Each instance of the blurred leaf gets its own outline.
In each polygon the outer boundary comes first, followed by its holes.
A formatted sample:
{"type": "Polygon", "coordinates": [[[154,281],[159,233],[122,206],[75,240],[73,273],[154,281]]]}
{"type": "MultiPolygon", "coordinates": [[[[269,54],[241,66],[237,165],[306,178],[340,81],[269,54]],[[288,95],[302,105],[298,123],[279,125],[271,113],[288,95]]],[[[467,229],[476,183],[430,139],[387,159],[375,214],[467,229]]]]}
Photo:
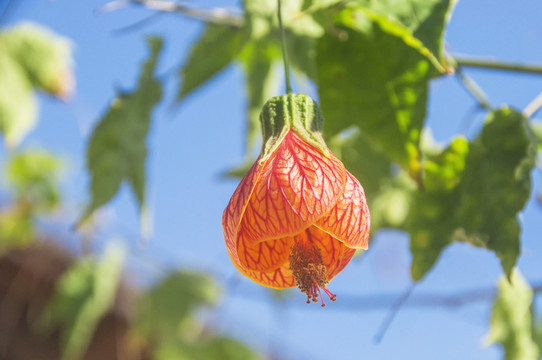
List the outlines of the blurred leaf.
{"type": "Polygon", "coordinates": [[[91,175],[91,200],[78,222],[79,226],[97,209],[108,202],[118,191],[123,181],[127,179],[141,207],[145,204],[145,165],[147,150],[145,139],[149,129],[152,110],[161,98],[162,92],[161,84],[153,75],[162,43],[161,38],[149,38],[148,43],[152,53],[147,61],[143,64],[137,90],[130,93],[118,95],[107,112],[97,125],[94,130],[87,148],[87,167],[91,175]]]}
{"type": "Polygon", "coordinates": [[[368,201],[371,219],[371,232],[376,233],[379,229],[386,228],[392,228],[400,230],[407,230],[407,222],[409,215],[413,208],[414,199],[417,188],[416,184],[405,172],[401,171],[400,173],[391,178],[383,179],[379,189],[368,201]]]}
{"type": "Polygon", "coordinates": [[[281,54],[280,49],[277,44],[271,41],[261,40],[263,41],[253,41],[246,46],[241,56],[241,61],[246,74],[246,87],[248,99],[248,112],[247,114],[248,122],[246,146],[246,155],[250,156],[253,150],[260,131],[259,115],[263,106],[268,99],[277,93],[278,89],[278,75],[276,66],[276,62],[280,59],[281,54]]]}
{"type": "Polygon", "coordinates": [[[32,90],[32,86],[24,70],[12,59],[7,54],[2,51],[2,47],[0,42],[0,130],[3,134],[7,145],[11,147],[18,145],[27,133],[35,126],[37,109],[32,90]]]}
{"type": "Polygon", "coordinates": [[[0,255],[4,252],[13,249],[21,248],[29,245],[34,241],[35,233],[33,218],[29,209],[25,204],[15,205],[3,208],[0,208],[0,255]]]}
{"type": "Polygon", "coordinates": [[[151,339],[159,340],[176,339],[179,335],[180,325],[190,316],[193,311],[202,306],[213,304],[217,301],[218,295],[218,289],[211,278],[202,274],[187,272],[182,271],[171,274],[160,283],[146,293],[140,300],[138,308],[138,313],[136,321],[136,331],[151,339]]]}
{"type": "Polygon", "coordinates": [[[234,340],[222,337],[218,337],[196,343],[172,342],[166,342],[161,344],[156,351],[154,355],[156,360],[183,360],[187,359],[196,360],[256,360],[262,358],[244,345],[234,340]]]}
{"type": "Polygon", "coordinates": [[[98,323],[104,314],[109,310],[113,303],[121,273],[124,257],[124,249],[117,243],[111,243],[106,249],[102,259],[98,261],[88,257],[79,259],[59,280],[56,287],[56,291],[42,320],[47,328],[61,327],[61,338],[63,345],[63,352],[62,359],[79,359],[84,354],[98,323]]]}
{"type": "Polygon", "coordinates": [[[416,281],[420,280],[432,267],[445,247],[453,241],[452,237],[457,226],[463,226],[455,222],[455,212],[461,198],[457,188],[463,174],[466,160],[469,150],[469,143],[464,137],[458,137],[452,141],[448,147],[439,154],[427,160],[424,164],[426,170],[425,185],[426,189],[416,194],[409,219],[410,249],[413,257],[411,271],[412,278],[416,281]]]}
{"type": "Polygon", "coordinates": [[[531,187],[531,172],[535,166],[537,145],[536,138],[530,128],[527,120],[520,112],[507,108],[503,108],[490,114],[481,133],[473,143],[467,161],[464,176],[460,185],[462,200],[457,210],[467,236],[466,240],[476,246],[480,246],[495,251],[506,274],[510,274],[520,253],[520,237],[521,227],[517,215],[524,207],[530,195],[531,187]]]}
{"type": "Polygon", "coordinates": [[[28,23],[22,23],[9,30],[0,32],[0,53],[8,54],[24,71],[33,86],[50,93],[56,95],[63,97],[70,95],[71,88],[72,74],[71,68],[72,64],[71,47],[70,41],[53,33],[48,29],[36,24],[28,23]]]}
{"type": "Polygon", "coordinates": [[[11,203],[0,208],[0,253],[10,249],[23,247],[32,243],[35,236],[35,227],[34,222],[37,215],[51,211],[58,205],[60,196],[59,191],[59,170],[61,166],[61,160],[46,151],[32,150],[27,150],[22,152],[18,152],[9,158],[2,175],[6,178],[10,190],[13,194],[11,203]]]}
{"type": "Polygon", "coordinates": [[[368,8],[376,13],[385,15],[390,18],[399,22],[409,29],[414,37],[418,38],[436,57],[441,58],[442,48],[443,31],[452,10],[455,0],[382,0],[378,1],[364,0],[357,0],[357,3],[368,8]]]}
{"type": "Polygon", "coordinates": [[[0,31],[0,130],[4,135],[7,145],[12,147],[18,145],[27,133],[35,126],[36,118],[36,105],[32,89],[37,88],[58,96],[66,98],[70,95],[73,89],[73,82],[71,48],[69,41],[40,26],[29,23],[22,23],[10,29],[0,31]]]}
{"type": "Polygon", "coordinates": [[[397,162],[416,178],[420,169],[418,145],[426,112],[428,85],[429,80],[443,70],[438,62],[422,44],[410,34],[408,29],[382,15],[377,15],[363,8],[347,8],[339,13],[335,20],[336,32],[327,34],[320,39],[318,47],[318,75],[320,99],[326,121],[323,128],[329,137],[353,125],[357,125],[374,146],[379,148],[391,159],[397,162]]]}
{"type": "Polygon", "coordinates": [[[358,128],[352,128],[341,132],[328,140],[328,144],[335,155],[343,162],[345,166],[361,183],[369,200],[375,196],[384,180],[390,178],[391,174],[391,162],[382,152],[374,148],[369,142],[366,136],[360,132],[358,128]]]}
{"type": "Polygon", "coordinates": [[[225,25],[213,24],[208,24],[201,36],[192,47],[190,54],[186,62],[180,70],[180,75],[182,79],[182,84],[176,101],[180,101],[223,69],[237,56],[242,49],[247,39],[247,33],[245,29],[225,25]]]}
{"type": "Polygon", "coordinates": [[[536,139],[523,115],[515,110],[504,108],[491,113],[478,137],[468,147],[466,140],[459,138],[453,141],[450,146],[439,155],[425,164],[425,190],[417,195],[410,218],[411,250],[413,256],[412,273],[414,280],[420,280],[433,265],[444,247],[453,241],[466,241],[475,246],[486,248],[495,252],[500,259],[504,272],[509,275],[520,252],[520,226],[518,215],[525,205],[530,195],[531,183],[530,174],[535,164],[536,152],[536,139]]]}
{"type": "Polygon", "coordinates": [[[19,199],[23,199],[31,205],[34,211],[47,211],[52,209],[57,206],[60,197],[59,190],[59,171],[61,167],[61,160],[57,157],[45,151],[35,150],[27,150],[27,151],[16,153],[9,161],[6,168],[6,174],[8,183],[15,193],[15,197],[19,199]]]}
{"type": "Polygon", "coordinates": [[[542,151],[542,122],[536,121],[531,121],[531,127],[533,131],[537,138],[538,142],[538,150],[541,151],[542,151]]]}
{"type": "Polygon", "coordinates": [[[490,331],[488,335],[488,343],[497,343],[503,346],[506,360],[537,360],[542,354],[539,349],[533,336],[533,319],[532,308],[533,292],[528,283],[524,280],[519,271],[515,270],[511,274],[510,280],[504,277],[499,281],[498,287],[499,291],[494,303],[490,323],[490,331]]]}

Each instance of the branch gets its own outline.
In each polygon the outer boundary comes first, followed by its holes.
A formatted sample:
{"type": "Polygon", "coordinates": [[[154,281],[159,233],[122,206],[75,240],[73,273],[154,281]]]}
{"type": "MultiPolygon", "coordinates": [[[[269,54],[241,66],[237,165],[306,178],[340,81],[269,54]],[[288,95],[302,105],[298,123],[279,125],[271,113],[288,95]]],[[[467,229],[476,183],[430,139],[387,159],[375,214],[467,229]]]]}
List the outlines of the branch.
{"type": "Polygon", "coordinates": [[[466,55],[452,55],[453,59],[458,66],[464,66],[499,70],[521,72],[529,73],[534,74],[542,74],[542,64],[513,63],[509,62],[503,62],[495,59],[489,58],[483,58],[466,55]]]}
{"type": "Polygon", "coordinates": [[[461,67],[457,67],[456,74],[460,80],[466,90],[474,97],[481,107],[489,111],[493,110],[488,97],[486,94],[474,80],[466,75],[462,70],[461,67]]]}
{"type": "MultiPolygon", "coordinates": [[[[398,304],[402,307],[417,308],[440,308],[455,309],[476,303],[493,300],[498,292],[496,286],[491,287],[468,289],[446,294],[426,292],[427,293],[410,294],[410,288],[407,293],[399,294],[394,293],[367,295],[337,294],[337,301],[331,306],[326,307],[326,311],[331,310],[343,310],[351,312],[365,312],[377,310],[388,310],[398,304]],[[407,296],[407,300],[402,300],[407,296]]],[[[297,308],[310,309],[301,299],[293,297],[285,302],[286,304],[297,308]]],[[[538,294],[542,293],[542,280],[539,280],[530,284],[534,294],[538,294]]],[[[249,296],[245,293],[242,294],[232,293],[233,296],[241,296],[245,299],[252,299],[255,301],[261,301],[252,296],[249,296]]]]}
{"type": "Polygon", "coordinates": [[[524,115],[528,118],[531,118],[542,106],[542,92],[536,96],[526,107],[523,111],[524,115]]]}
{"type": "Polygon", "coordinates": [[[184,16],[197,19],[206,22],[232,26],[235,27],[242,27],[244,23],[244,18],[240,15],[235,14],[225,9],[221,8],[204,9],[192,7],[183,2],[179,2],[163,0],[115,0],[106,4],[96,11],[100,13],[113,11],[132,6],[142,6],[148,9],[161,12],[174,13],[178,13],[184,16]]]}

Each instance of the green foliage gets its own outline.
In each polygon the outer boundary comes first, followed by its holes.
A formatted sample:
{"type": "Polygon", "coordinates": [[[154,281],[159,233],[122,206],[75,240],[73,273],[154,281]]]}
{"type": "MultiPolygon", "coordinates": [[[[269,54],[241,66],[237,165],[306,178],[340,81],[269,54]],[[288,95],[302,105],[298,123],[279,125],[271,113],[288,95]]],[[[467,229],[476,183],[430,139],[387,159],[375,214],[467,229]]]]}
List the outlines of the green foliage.
{"type": "Polygon", "coordinates": [[[118,243],[112,243],[106,248],[103,258],[99,261],[89,257],[79,259],[70,270],[63,275],[57,284],[56,291],[42,319],[42,326],[50,330],[61,325],[61,338],[63,346],[63,354],[62,359],[79,359],[84,353],[99,321],[112,305],[116,293],[124,258],[124,250],[118,243]]]}
{"type": "Polygon", "coordinates": [[[121,93],[112,103],[110,108],[95,128],[91,137],[87,150],[87,166],[91,176],[91,200],[80,219],[78,224],[81,224],[97,209],[108,202],[118,191],[123,181],[128,181],[140,205],[144,208],[145,198],[145,165],[147,150],[145,140],[150,126],[151,112],[161,98],[162,92],[161,83],[153,76],[162,44],[161,38],[149,38],[148,42],[151,52],[150,58],[143,64],[137,89],[130,93],[121,93]]]}
{"type": "Polygon", "coordinates": [[[510,280],[504,277],[500,280],[498,287],[499,291],[494,303],[490,323],[490,331],[488,335],[488,343],[499,343],[505,349],[505,360],[538,360],[542,353],[534,337],[532,305],[533,296],[533,292],[530,286],[523,278],[518,270],[511,272],[510,280]]]}
{"type": "Polygon", "coordinates": [[[248,348],[237,341],[222,337],[216,337],[207,340],[195,343],[171,342],[167,342],[160,345],[155,353],[154,359],[159,360],[183,360],[187,359],[196,360],[257,360],[262,358],[248,348]]]}
{"type": "Polygon", "coordinates": [[[165,340],[178,338],[183,323],[187,322],[194,310],[204,305],[210,305],[216,302],[218,298],[218,289],[214,282],[207,276],[197,273],[179,271],[171,274],[150,290],[140,299],[138,307],[138,316],[136,320],[136,332],[154,340],[165,340]]]}
{"type": "Polygon", "coordinates": [[[524,206],[530,195],[531,184],[530,173],[535,164],[537,143],[535,137],[522,113],[506,108],[490,113],[484,127],[476,139],[469,144],[462,138],[455,139],[447,149],[425,163],[425,191],[417,193],[411,214],[409,226],[411,237],[411,251],[413,256],[412,275],[415,280],[420,280],[434,264],[443,248],[453,241],[466,241],[475,246],[486,248],[495,252],[500,259],[504,272],[509,275],[514,266],[520,250],[520,226],[517,216],[524,206]]]}
{"type": "Polygon", "coordinates": [[[438,74],[437,69],[442,70],[437,62],[419,40],[413,37],[408,29],[382,15],[378,15],[363,8],[346,8],[335,17],[336,34],[328,33],[319,41],[318,52],[318,71],[320,99],[326,121],[324,128],[328,136],[339,132],[353,125],[357,125],[373,144],[404,168],[416,178],[420,169],[418,145],[426,111],[428,84],[429,80],[438,74]]]}
{"type": "Polygon", "coordinates": [[[183,271],[179,271],[171,274],[145,293],[139,301],[138,310],[135,327],[135,334],[140,339],[145,339],[156,346],[153,358],[160,360],[193,359],[211,360],[258,359],[255,353],[237,341],[222,337],[217,337],[200,329],[194,320],[193,313],[201,307],[211,305],[217,302],[219,289],[211,278],[199,273],[183,271]]]}
{"type": "Polygon", "coordinates": [[[68,40],[58,36],[46,29],[37,25],[29,23],[22,23],[10,29],[0,31],[0,130],[3,134],[6,144],[11,147],[17,146],[27,133],[35,126],[37,113],[37,106],[32,92],[37,89],[62,97],[68,97],[72,92],[71,53],[71,46],[68,40]]]}
{"type": "Polygon", "coordinates": [[[39,150],[27,150],[16,153],[9,159],[4,172],[7,184],[13,199],[10,203],[0,208],[0,253],[11,248],[26,246],[34,240],[35,233],[34,220],[36,216],[50,212],[56,208],[60,200],[59,187],[59,171],[61,167],[61,161],[52,154],[39,150]]]}
{"type": "Polygon", "coordinates": [[[180,101],[194,90],[210,79],[228,65],[235,57],[243,47],[246,40],[246,33],[243,29],[226,25],[208,24],[198,41],[194,45],[186,62],[181,69],[180,73],[182,80],[182,85],[177,99],[180,101]],[[211,50],[213,55],[209,56],[211,50]]]}
{"type": "Polygon", "coordinates": [[[340,158],[346,167],[363,185],[367,197],[370,199],[375,196],[381,185],[381,182],[391,176],[391,162],[387,156],[370,145],[368,138],[361,133],[356,127],[342,132],[329,139],[328,143],[334,154],[340,158]]]}
{"type": "Polygon", "coordinates": [[[35,210],[39,210],[48,211],[55,208],[58,204],[60,199],[59,189],[59,172],[62,166],[61,160],[57,157],[43,150],[27,150],[13,154],[6,167],[6,174],[8,183],[15,196],[16,201],[25,201],[31,204],[35,210]]]}
{"type": "Polygon", "coordinates": [[[413,36],[420,40],[434,55],[441,59],[442,55],[442,41],[444,29],[452,8],[454,4],[455,0],[383,0],[379,1],[363,0],[356,0],[357,3],[379,14],[382,14],[400,23],[410,30],[413,36]]]}

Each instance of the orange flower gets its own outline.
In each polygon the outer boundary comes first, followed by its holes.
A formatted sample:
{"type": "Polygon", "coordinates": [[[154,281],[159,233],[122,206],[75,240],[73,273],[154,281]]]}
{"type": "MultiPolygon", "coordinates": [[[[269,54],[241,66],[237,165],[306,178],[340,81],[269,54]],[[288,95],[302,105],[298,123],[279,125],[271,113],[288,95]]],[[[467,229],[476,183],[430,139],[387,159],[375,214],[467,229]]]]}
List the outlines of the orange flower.
{"type": "Polygon", "coordinates": [[[318,105],[305,94],[290,94],[272,98],[265,105],[260,116],[263,132],[263,144],[260,156],[239,184],[223,214],[222,221],[227,249],[233,263],[240,272],[257,283],[271,288],[287,288],[297,285],[307,296],[307,302],[317,301],[321,287],[333,302],[336,296],[327,289],[327,283],[347,265],[357,249],[367,249],[370,223],[370,218],[363,188],[357,180],[328,149],[321,135],[323,119],[318,105]]]}

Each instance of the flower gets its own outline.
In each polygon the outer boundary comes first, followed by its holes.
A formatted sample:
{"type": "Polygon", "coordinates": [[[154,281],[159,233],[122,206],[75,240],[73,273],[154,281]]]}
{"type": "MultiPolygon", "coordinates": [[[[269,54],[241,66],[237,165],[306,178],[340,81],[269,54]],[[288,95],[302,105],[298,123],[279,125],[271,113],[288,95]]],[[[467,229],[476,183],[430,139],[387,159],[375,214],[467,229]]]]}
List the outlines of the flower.
{"type": "Polygon", "coordinates": [[[370,224],[370,218],[363,188],[358,181],[328,149],[321,135],[323,120],[320,109],[314,100],[303,94],[290,94],[271,98],[265,105],[260,115],[263,137],[262,150],[259,157],[239,184],[224,212],[222,221],[227,249],[232,262],[241,273],[259,284],[273,288],[286,288],[296,286],[307,295],[307,302],[316,302],[321,295],[320,288],[334,301],[336,296],[329,291],[326,284],[347,265],[357,249],[367,249],[370,224]]]}

